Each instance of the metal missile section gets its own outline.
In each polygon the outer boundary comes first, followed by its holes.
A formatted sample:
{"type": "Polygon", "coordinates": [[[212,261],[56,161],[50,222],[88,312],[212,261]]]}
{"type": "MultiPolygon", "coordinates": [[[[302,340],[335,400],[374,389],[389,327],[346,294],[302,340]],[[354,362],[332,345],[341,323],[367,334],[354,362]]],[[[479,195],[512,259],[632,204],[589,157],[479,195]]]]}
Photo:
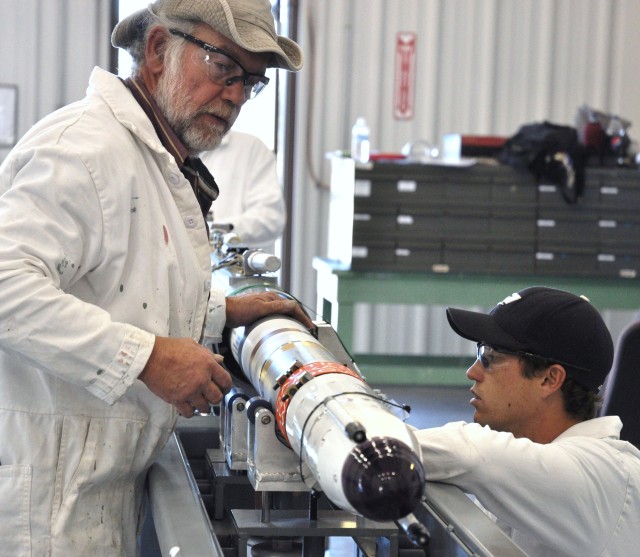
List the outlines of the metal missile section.
{"type": "MultiPolygon", "coordinates": [[[[406,419],[407,409],[370,386],[331,326],[319,320],[313,333],[288,315],[266,317],[250,326],[227,330],[222,340],[209,345],[225,357],[225,364],[235,379],[235,387],[209,416],[186,419],[149,475],[149,498],[160,546],[159,553],[142,557],[165,555],[203,557],[281,555],[324,556],[328,539],[349,536],[358,547],[358,555],[393,557],[411,555],[425,547],[444,557],[459,557],[464,554],[491,557],[520,557],[521,553],[460,490],[454,487],[426,482],[418,444],[406,419]],[[188,457],[205,451],[205,463],[188,457]],[[202,429],[197,419],[213,425],[202,429]]],[[[293,297],[279,287],[275,273],[280,266],[277,257],[246,247],[227,230],[213,231],[212,278],[232,296],[271,290],[286,298],[293,297]]]]}
{"type": "MultiPolygon", "coordinates": [[[[238,398],[237,392],[229,393],[224,404],[225,459],[231,469],[246,469],[251,482],[256,491],[295,490],[305,489],[323,493],[338,509],[346,510],[371,520],[394,521],[408,517],[421,500],[424,483],[424,472],[420,459],[420,448],[409,427],[392,412],[387,402],[369,386],[331,327],[325,323],[318,323],[318,329],[312,333],[296,320],[284,315],[265,317],[250,326],[232,329],[225,342],[242,375],[256,391],[256,396],[262,403],[256,412],[256,400],[249,400],[246,418],[247,440],[228,443],[239,423],[232,410],[238,398]],[[265,412],[273,412],[273,439],[259,425],[271,421],[265,412]],[[239,457],[247,451],[246,463],[239,457]],[[323,341],[334,349],[329,350],[323,341]]],[[[265,291],[276,292],[284,298],[292,298],[273,281],[263,280],[264,265],[257,268],[245,260],[267,262],[270,257],[248,250],[242,254],[242,263],[235,261],[235,272],[229,272],[230,265],[224,266],[228,277],[227,297],[265,291]]],[[[238,260],[236,249],[223,255],[222,261],[238,260]]],[[[425,532],[419,539],[423,544],[428,539],[425,532]]]]}
{"type": "Polygon", "coordinates": [[[409,514],[420,503],[424,481],[424,471],[419,458],[419,447],[408,426],[390,412],[386,404],[366,383],[361,375],[341,362],[298,322],[286,316],[265,318],[246,330],[236,329],[231,335],[233,355],[259,394],[273,408],[280,437],[293,451],[300,462],[300,475],[309,488],[321,491],[337,506],[374,520],[397,520],[409,514]]]}

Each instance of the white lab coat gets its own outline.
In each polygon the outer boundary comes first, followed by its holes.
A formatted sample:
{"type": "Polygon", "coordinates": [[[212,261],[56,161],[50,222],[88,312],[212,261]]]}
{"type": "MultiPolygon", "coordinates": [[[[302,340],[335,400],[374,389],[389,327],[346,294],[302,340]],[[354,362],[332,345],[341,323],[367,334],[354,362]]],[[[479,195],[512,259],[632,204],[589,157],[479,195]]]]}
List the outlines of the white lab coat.
{"type": "Polygon", "coordinates": [[[476,424],[454,423],[438,428],[415,431],[421,446],[427,480],[451,483],[476,496],[483,507],[496,517],[497,524],[531,557],[625,557],[639,554],[640,540],[640,452],[629,443],[618,440],[622,425],[619,418],[614,416],[597,418],[574,425],[549,444],[539,444],[476,424]]]}
{"type": "Polygon", "coordinates": [[[286,220],[286,212],[282,190],[278,180],[274,153],[258,138],[249,134],[231,130],[223,139],[221,144],[217,149],[201,153],[200,157],[215,178],[220,190],[220,196],[212,203],[213,223],[233,224],[235,232],[248,247],[262,249],[268,253],[274,253],[276,240],[281,236],[286,220]]]}
{"type": "MultiPolygon", "coordinates": [[[[123,83],[115,76],[96,68],[92,73],[86,99],[58,110],[33,127],[0,166],[0,439],[0,557],[90,557],[134,555],[146,471],[162,449],[175,424],[176,410],[151,393],[137,377],[146,363],[154,343],[154,335],[201,338],[210,286],[210,254],[204,219],[189,183],[181,174],[172,156],[163,148],[148,118],[123,83]]],[[[222,293],[214,291],[212,303],[223,308],[222,293]]]]}

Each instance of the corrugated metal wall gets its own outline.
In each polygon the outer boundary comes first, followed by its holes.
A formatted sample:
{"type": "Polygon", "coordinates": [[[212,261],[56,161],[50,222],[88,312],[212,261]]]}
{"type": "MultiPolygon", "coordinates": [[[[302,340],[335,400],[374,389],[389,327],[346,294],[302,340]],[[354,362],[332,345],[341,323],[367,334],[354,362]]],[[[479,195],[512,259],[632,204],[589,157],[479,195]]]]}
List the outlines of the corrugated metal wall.
{"type": "MultiPolygon", "coordinates": [[[[406,142],[421,139],[436,142],[446,133],[512,135],[521,124],[542,120],[573,125],[578,107],[585,103],[608,112],[618,113],[635,123],[630,136],[640,138],[640,70],[636,59],[640,49],[640,1],[628,0],[300,0],[302,18],[299,38],[308,59],[299,79],[296,171],[294,187],[292,289],[308,305],[315,307],[315,274],[310,271],[313,256],[326,256],[329,166],[325,153],[348,147],[350,129],[357,116],[365,116],[371,128],[372,148],[384,151],[399,151],[406,142]],[[416,33],[415,116],[409,120],[396,120],[393,114],[396,35],[400,32],[416,33]]],[[[442,308],[423,309],[393,306],[374,310],[358,306],[359,329],[355,341],[358,352],[445,353],[457,351],[461,340],[448,332],[442,308]]],[[[606,316],[615,332],[633,316],[632,312],[606,316]]],[[[488,307],[497,300],[487,300],[488,307]]]]}
{"type": "MultiPolygon", "coordinates": [[[[436,141],[446,132],[511,135],[521,124],[543,119],[571,124],[577,109],[584,102],[607,111],[617,112],[636,123],[630,135],[640,134],[640,72],[638,67],[640,7],[639,0],[297,0],[300,17],[299,39],[306,53],[306,64],[298,79],[295,174],[293,188],[292,291],[311,307],[315,307],[315,274],[311,265],[312,257],[326,255],[329,165],[324,153],[347,147],[350,129],[357,116],[365,116],[371,125],[373,148],[397,152],[407,141],[421,139],[436,141]],[[396,33],[413,32],[417,37],[414,117],[409,120],[395,120],[393,114],[396,33]]],[[[18,135],[51,110],[83,96],[92,66],[109,67],[110,0],[3,0],[0,21],[0,83],[15,83],[20,87],[18,135]]],[[[359,328],[355,343],[363,351],[422,353],[426,349],[433,353],[448,352],[460,341],[449,336],[441,309],[358,307],[359,328]]],[[[627,316],[613,316],[612,327],[616,331],[627,316]]],[[[0,150],[0,161],[7,152],[0,150]]]]}
{"type": "MultiPolygon", "coordinates": [[[[22,136],[32,124],[59,107],[83,97],[87,86],[89,73],[94,66],[109,67],[110,44],[109,39],[111,30],[110,9],[111,0],[2,0],[0,15],[0,83],[17,84],[19,89],[18,122],[18,137],[22,136]]],[[[0,150],[0,162],[9,150],[0,150]]]]}

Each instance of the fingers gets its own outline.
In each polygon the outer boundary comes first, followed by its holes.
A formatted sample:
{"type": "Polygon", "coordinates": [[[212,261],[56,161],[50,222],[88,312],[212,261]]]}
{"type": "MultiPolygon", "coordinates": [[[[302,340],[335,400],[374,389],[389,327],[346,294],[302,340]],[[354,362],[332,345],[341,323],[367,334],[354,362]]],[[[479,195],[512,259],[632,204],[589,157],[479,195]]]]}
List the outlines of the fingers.
{"type": "Polygon", "coordinates": [[[183,403],[179,403],[174,405],[180,415],[186,418],[192,418],[195,414],[195,409],[187,402],[183,403]]]}
{"type": "Polygon", "coordinates": [[[221,390],[216,387],[212,388],[209,386],[205,385],[202,393],[191,395],[187,401],[174,404],[179,413],[183,416],[189,418],[196,414],[196,411],[202,414],[209,414],[211,411],[211,406],[220,402],[224,396],[221,390]]]}
{"type": "Polygon", "coordinates": [[[204,387],[198,397],[194,402],[198,403],[211,404],[215,404],[219,403],[222,399],[225,393],[229,391],[232,385],[227,386],[225,383],[225,386],[221,388],[218,384],[213,382],[208,382],[204,387]]]}
{"type": "Polygon", "coordinates": [[[312,321],[302,307],[294,300],[282,300],[288,306],[285,312],[293,317],[300,322],[309,329],[313,329],[314,325],[312,321]]]}
{"type": "Polygon", "coordinates": [[[222,399],[225,393],[231,389],[232,385],[232,381],[231,377],[226,370],[219,365],[217,357],[216,364],[209,379],[204,381],[200,384],[195,385],[193,391],[188,394],[181,397],[187,399],[174,404],[181,414],[186,417],[190,417],[194,415],[196,410],[201,413],[209,413],[211,406],[219,403],[222,399]]]}
{"type": "Polygon", "coordinates": [[[289,315],[300,322],[309,329],[313,329],[314,326],[312,321],[299,303],[292,299],[283,297],[280,293],[273,291],[268,291],[256,294],[246,294],[242,296],[235,296],[227,298],[227,326],[231,328],[244,325],[249,325],[260,318],[275,314],[284,314],[289,315]]]}
{"type": "Polygon", "coordinates": [[[217,404],[232,386],[232,378],[221,365],[222,357],[214,354],[191,339],[181,338],[156,337],[152,353],[143,371],[138,377],[152,392],[175,407],[183,416],[192,417],[195,410],[205,413],[209,413],[211,404],[217,404]]]}

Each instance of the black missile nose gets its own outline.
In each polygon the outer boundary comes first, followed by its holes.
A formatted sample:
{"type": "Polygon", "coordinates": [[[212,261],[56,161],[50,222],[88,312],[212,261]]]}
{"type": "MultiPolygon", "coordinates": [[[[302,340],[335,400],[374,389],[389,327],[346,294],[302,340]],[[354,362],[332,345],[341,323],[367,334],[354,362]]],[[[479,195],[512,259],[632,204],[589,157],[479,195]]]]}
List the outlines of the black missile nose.
{"type": "Polygon", "coordinates": [[[366,518],[378,521],[396,520],[405,516],[412,512],[421,500],[424,484],[424,470],[418,456],[404,442],[391,438],[373,438],[357,445],[348,456],[342,469],[342,487],[346,498],[356,511],[366,518]]]}

